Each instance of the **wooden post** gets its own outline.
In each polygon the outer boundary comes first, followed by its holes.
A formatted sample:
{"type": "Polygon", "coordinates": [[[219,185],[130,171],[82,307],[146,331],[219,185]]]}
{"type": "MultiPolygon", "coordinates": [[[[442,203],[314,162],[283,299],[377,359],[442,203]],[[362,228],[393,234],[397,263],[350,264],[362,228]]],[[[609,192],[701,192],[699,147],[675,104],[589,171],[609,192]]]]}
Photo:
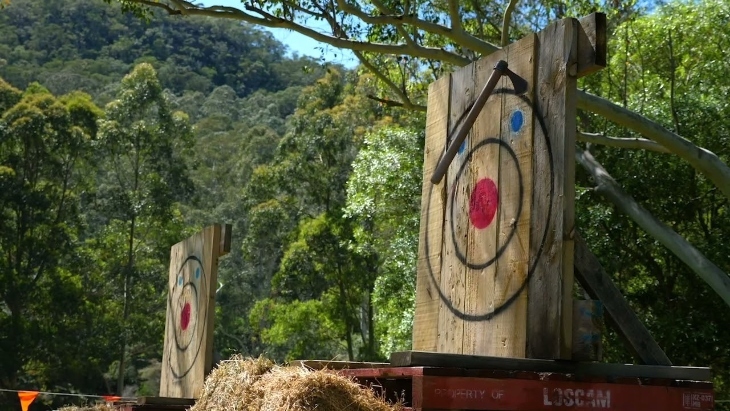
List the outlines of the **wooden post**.
{"type": "Polygon", "coordinates": [[[224,231],[220,225],[212,225],[185,240],[172,246],[169,276],[169,287],[160,389],[160,397],[185,398],[198,398],[203,385],[205,376],[211,371],[213,359],[213,332],[218,259],[230,250],[230,225],[225,226],[224,231]]]}
{"type": "Polygon", "coordinates": [[[571,357],[573,303],[574,164],[576,79],[579,74],[594,72],[605,62],[605,21],[598,13],[580,20],[565,19],[434,82],[429,90],[416,304],[412,349],[450,353],[555,359],[571,357]],[[436,164],[448,145],[449,139],[499,60],[505,60],[511,70],[529,82],[525,95],[515,95],[510,80],[505,76],[488,101],[441,182],[435,186],[430,179],[436,164]]]}

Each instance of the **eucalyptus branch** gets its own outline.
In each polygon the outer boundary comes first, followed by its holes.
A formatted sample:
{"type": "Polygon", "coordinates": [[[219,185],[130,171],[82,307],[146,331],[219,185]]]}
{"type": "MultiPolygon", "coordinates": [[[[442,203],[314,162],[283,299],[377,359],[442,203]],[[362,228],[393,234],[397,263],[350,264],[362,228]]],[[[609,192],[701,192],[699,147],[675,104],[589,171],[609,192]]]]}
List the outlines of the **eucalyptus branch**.
{"type": "Polygon", "coordinates": [[[504,12],[503,19],[501,37],[501,46],[504,47],[509,44],[509,27],[512,13],[517,4],[517,0],[510,0],[504,12]]]}
{"type": "Polygon", "coordinates": [[[578,141],[579,141],[620,148],[640,149],[662,153],[670,153],[670,151],[665,147],[651,140],[639,138],[623,138],[606,136],[601,134],[588,133],[577,131],[576,136],[578,141]]]}
{"type": "Polygon", "coordinates": [[[576,148],[576,160],[591,174],[597,185],[595,190],[606,198],[631,218],[644,230],[667,248],[708,284],[723,300],[726,304],[730,305],[730,276],[713,263],[691,244],[668,226],[659,220],[651,213],[639,204],[627,193],[621,187],[594,157],[586,151],[576,148]]]}
{"type": "MultiPolygon", "coordinates": [[[[404,39],[408,45],[417,46],[414,40],[409,34],[402,23],[395,25],[396,29],[399,33],[404,39]]],[[[371,0],[373,4],[377,7],[380,12],[384,14],[394,14],[394,12],[379,0],[371,0]]]]}
{"type": "Polygon", "coordinates": [[[171,15],[180,15],[184,13],[181,10],[172,8],[167,5],[168,4],[159,3],[153,0],[137,0],[136,2],[143,5],[150,7],[155,7],[163,9],[166,12],[171,15]]]}
{"type": "MultiPolygon", "coordinates": [[[[337,0],[338,7],[343,11],[352,15],[362,20],[366,23],[374,25],[389,25],[407,24],[430,33],[446,37],[463,46],[486,55],[490,54],[499,49],[498,47],[471,35],[462,30],[455,31],[448,27],[423,20],[412,15],[386,15],[372,16],[361,9],[345,0],[337,0]]],[[[466,62],[460,65],[467,65],[470,60],[466,59],[466,62]]]]}
{"type": "Polygon", "coordinates": [[[639,114],[617,105],[603,98],[578,90],[577,104],[579,108],[593,112],[605,118],[635,131],[665,147],[672,153],[685,160],[696,169],[701,172],[721,190],[726,197],[730,198],[730,168],[714,153],[693,143],[685,138],[663,127],[657,123],[639,114]]]}
{"type": "MultiPolygon", "coordinates": [[[[401,90],[392,80],[376,67],[361,53],[354,51],[355,55],[366,68],[382,81],[394,92],[398,95],[402,102],[401,107],[408,109],[412,109],[420,111],[425,111],[427,107],[420,105],[414,104],[409,98],[405,92],[405,90],[401,90]]],[[[386,100],[382,100],[384,103],[386,100]]],[[[388,104],[392,106],[394,104],[388,104]]]]}
{"type": "Polygon", "coordinates": [[[461,24],[461,17],[459,14],[459,7],[458,0],[448,0],[449,15],[450,17],[452,30],[455,32],[464,32],[461,24]]]}
{"type": "MultiPolygon", "coordinates": [[[[439,60],[461,66],[471,63],[469,59],[458,54],[439,48],[416,45],[375,43],[363,41],[351,40],[325,34],[286,19],[277,17],[265,11],[250,4],[244,6],[245,10],[259,15],[260,17],[250,14],[237,8],[222,6],[200,7],[188,2],[181,3],[191,5],[184,10],[185,15],[192,16],[201,16],[232,19],[271,28],[282,28],[289,29],[320,42],[339,48],[363,52],[371,52],[381,54],[393,54],[408,55],[428,59],[439,60]]],[[[158,3],[147,0],[129,0],[136,3],[159,8],[168,11],[170,7],[163,7],[164,3],[158,3]]],[[[482,50],[491,50],[494,46],[476,38],[482,50]]],[[[183,14],[182,10],[174,14],[183,14]]]]}

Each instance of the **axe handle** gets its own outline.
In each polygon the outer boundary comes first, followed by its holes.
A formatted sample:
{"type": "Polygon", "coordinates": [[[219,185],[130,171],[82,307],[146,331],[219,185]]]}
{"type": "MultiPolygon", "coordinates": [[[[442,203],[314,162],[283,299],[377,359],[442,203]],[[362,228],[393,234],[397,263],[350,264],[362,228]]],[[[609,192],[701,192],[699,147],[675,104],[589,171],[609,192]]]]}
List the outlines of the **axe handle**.
{"type": "Polygon", "coordinates": [[[508,70],[508,64],[501,59],[495,66],[493,71],[484,87],[478,96],[465,119],[452,138],[447,150],[439,162],[431,178],[432,184],[439,184],[464,140],[471,129],[477,118],[497,84],[502,75],[508,70]]]}

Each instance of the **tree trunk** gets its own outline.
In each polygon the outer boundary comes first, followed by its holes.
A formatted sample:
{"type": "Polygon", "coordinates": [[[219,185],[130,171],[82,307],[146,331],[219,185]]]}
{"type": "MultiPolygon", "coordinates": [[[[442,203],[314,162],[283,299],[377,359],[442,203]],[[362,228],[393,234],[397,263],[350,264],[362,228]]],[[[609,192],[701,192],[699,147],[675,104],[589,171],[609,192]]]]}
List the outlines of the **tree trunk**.
{"type": "Polygon", "coordinates": [[[649,234],[661,243],[671,251],[707,283],[730,307],[730,277],[681,236],[659,220],[624,191],[619,185],[595,159],[589,152],[576,148],[576,160],[589,172],[596,182],[596,191],[605,197],[630,217],[649,234]]]}
{"type": "Polygon", "coordinates": [[[136,216],[133,216],[130,225],[130,230],[128,242],[128,256],[127,265],[124,271],[124,289],[123,314],[121,344],[118,375],[117,378],[117,395],[122,396],[122,392],[124,387],[124,375],[127,340],[127,322],[129,315],[129,306],[131,279],[134,267],[134,238],[135,232],[136,216]]]}

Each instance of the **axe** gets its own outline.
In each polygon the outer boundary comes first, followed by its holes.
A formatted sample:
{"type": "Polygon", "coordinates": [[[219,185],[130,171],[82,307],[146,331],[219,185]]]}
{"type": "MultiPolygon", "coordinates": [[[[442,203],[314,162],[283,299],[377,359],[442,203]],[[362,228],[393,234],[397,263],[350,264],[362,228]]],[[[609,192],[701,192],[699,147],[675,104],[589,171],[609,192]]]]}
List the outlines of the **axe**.
{"type": "Polygon", "coordinates": [[[432,184],[439,184],[467,135],[497,84],[500,78],[505,75],[510,79],[513,85],[514,93],[518,95],[527,92],[528,82],[509,69],[507,61],[499,60],[495,66],[493,71],[484,87],[478,96],[461,126],[456,132],[448,148],[439,162],[431,178],[432,184]]]}

